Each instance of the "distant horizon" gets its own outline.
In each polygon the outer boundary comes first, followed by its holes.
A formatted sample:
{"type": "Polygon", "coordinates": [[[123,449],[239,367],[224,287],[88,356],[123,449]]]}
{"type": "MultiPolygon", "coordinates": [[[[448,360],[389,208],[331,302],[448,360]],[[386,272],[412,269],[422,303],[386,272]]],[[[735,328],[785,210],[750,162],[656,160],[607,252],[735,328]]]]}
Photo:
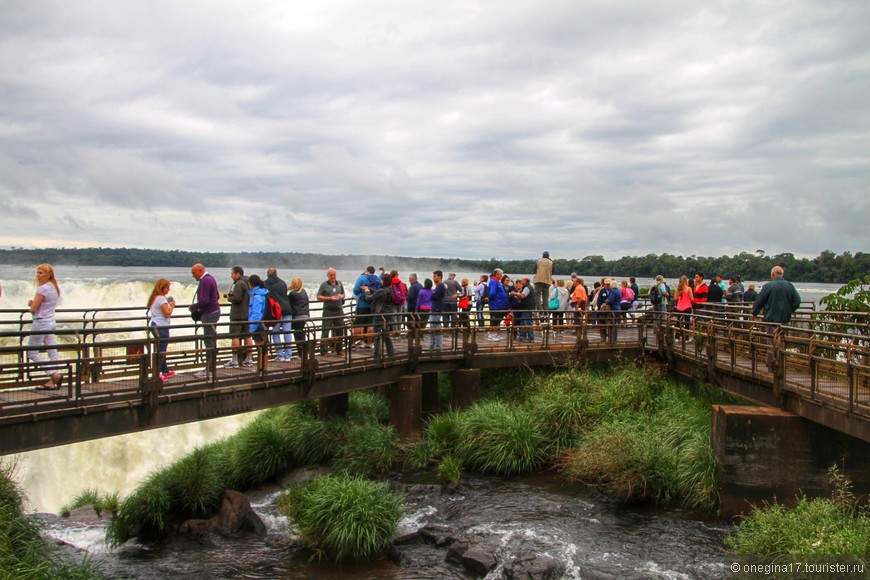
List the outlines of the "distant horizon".
{"type": "MultiPolygon", "coordinates": [[[[33,265],[44,262],[60,265],[102,266],[187,267],[199,262],[211,269],[238,265],[255,268],[270,267],[282,268],[315,269],[327,266],[348,270],[371,266],[402,270],[429,269],[489,273],[498,267],[506,272],[532,273],[542,253],[516,260],[491,258],[482,260],[454,258],[398,256],[389,254],[331,254],[292,252],[190,252],[175,250],[94,247],[88,248],[51,248],[29,249],[15,247],[10,250],[0,249],[0,262],[12,265],[33,265]]],[[[800,258],[788,253],[771,256],[758,249],[756,253],[744,252],[731,256],[709,257],[648,254],[644,256],[624,256],[616,260],[608,260],[600,255],[588,255],[580,259],[554,258],[553,274],[564,275],[573,272],[604,272],[616,277],[654,277],[660,274],[668,278],[676,278],[683,274],[704,273],[705,279],[717,273],[727,280],[730,276],[739,276],[744,279],[767,280],[771,267],[778,265],[785,269],[787,279],[825,283],[843,283],[870,274],[870,254],[845,252],[839,255],[827,250],[812,259],[800,258]]]]}
{"type": "MultiPolygon", "coordinates": [[[[143,252],[176,253],[210,255],[255,255],[270,254],[335,257],[340,258],[388,258],[445,261],[457,260],[464,261],[481,261],[496,260],[508,262],[523,260],[536,260],[541,258],[544,251],[548,252],[552,260],[581,260],[591,257],[601,257],[608,261],[616,261],[627,258],[637,258],[649,255],[662,256],[667,255],[684,259],[693,258],[717,258],[737,256],[746,254],[756,256],[761,251],[761,256],[772,257],[790,255],[798,259],[813,259],[825,252],[832,251],[828,248],[821,249],[816,253],[779,252],[771,254],[761,250],[751,251],[746,249],[736,253],[723,253],[718,255],[676,254],[669,252],[648,252],[644,254],[624,254],[619,256],[595,253],[589,253],[582,256],[554,256],[552,252],[545,248],[532,255],[516,258],[492,256],[472,257],[463,256],[407,255],[400,255],[388,253],[335,253],[295,250],[270,249],[266,250],[193,250],[178,248],[170,249],[141,246],[114,246],[94,245],[72,246],[45,246],[37,247],[12,245],[10,246],[0,246],[0,252],[15,251],[37,252],[42,251],[59,251],[70,252],[96,250],[107,250],[111,251],[128,250],[143,252]]],[[[837,255],[866,253],[861,251],[855,252],[847,249],[837,255]]]]}

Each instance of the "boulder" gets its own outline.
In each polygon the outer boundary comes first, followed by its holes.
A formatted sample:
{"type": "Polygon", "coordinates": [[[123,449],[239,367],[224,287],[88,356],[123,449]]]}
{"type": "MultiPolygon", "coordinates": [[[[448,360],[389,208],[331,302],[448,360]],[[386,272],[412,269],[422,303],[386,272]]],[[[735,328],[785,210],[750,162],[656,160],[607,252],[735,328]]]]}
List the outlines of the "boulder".
{"type": "Polygon", "coordinates": [[[191,534],[197,536],[205,536],[211,533],[216,532],[225,537],[231,536],[244,529],[250,530],[264,538],[268,529],[252,508],[248,499],[243,493],[232,490],[224,490],[221,497],[221,506],[218,514],[209,519],[193,519],[183,522],[179,528],[179,533],[191,534]]]}

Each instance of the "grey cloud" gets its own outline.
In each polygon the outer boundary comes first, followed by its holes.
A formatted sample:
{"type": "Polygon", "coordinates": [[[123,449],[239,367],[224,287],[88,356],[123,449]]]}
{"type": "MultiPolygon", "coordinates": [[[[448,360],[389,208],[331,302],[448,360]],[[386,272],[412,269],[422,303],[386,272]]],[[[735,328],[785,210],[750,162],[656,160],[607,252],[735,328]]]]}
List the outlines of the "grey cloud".
{"type": "Polygon", "coordinates": [[[212,250],[253,249],[509,258],[537,254],[543,238],[552,254],[570,257],[657,252],[708,255],[766,248],[770,253],[862,250],[870,246],[866,184],[870,182],[870,74],[870,5],[851,3],[726,4],[567,2],[436,5],[425,3],[265,3],[254,11],[244,6],[162,2],[118,4],[11,2],[0,5],[0,92],[0,205],[0,228],[27,243],[29,233],[12,216],[15,211],[51,221],[58,245],[102,244],[212,250]],[[159,227],[172,235],[153,236],[159,227]]]}

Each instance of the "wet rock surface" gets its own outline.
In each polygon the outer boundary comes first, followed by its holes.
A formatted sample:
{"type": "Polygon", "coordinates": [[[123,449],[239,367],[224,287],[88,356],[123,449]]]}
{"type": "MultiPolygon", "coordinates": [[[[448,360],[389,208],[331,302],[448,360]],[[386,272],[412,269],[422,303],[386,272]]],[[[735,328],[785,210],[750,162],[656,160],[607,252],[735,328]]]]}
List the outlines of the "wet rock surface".
{"type": "Polygon", "coordinates": [[[225,537],[229,537],[242,530],[249,530],[262,537],[266,536],[267,530],[264,523],[252,508],[250,502],[245,494],[232,490],[223,490],[221,497],[221,506],[218,514],[208,519],[193,519],[183,522],[178,529],[179,534],[190,534],[196,537],[202,537],[212,533],[217,533],[225,537]]]}
{"type": "MultiPolygon", "coordinates": [[[[403,475],[391,479],[391,484],[405,495],[403,519],[389,550],[389,558],[359,562],[335,563],[313,560],[290,522],[278,511],[275,501],[281,486],[275,484],[247,493],[251,509],[268,530],[266,538],[243,528],[229,538],[218,533],[177,535],[159,545],[145,545],[129,542],[119,550],[109,551],[101,542],[90,545],[95,559],[104,565],[107,577],[156,580],[191,578],[275,578],[292,579],[361,577],[370,579],[411,580],[454,578],[522,579],[579,578],[596,580],[666,578],[720,578],[727,574],[721,541],[729,527],[722,522],[701,520],[679,510],[627,507],[576,486],[567,486],[545,475],[510,479],[473,477],[452,488],[430,483],[432,475],[419,475],[430,479],[421,483],[403,475]]],[[[83,548],[82,537],[103,537],[101,525],[70,524],[69,519],[40,515],[60,539],[83,548]]],[[[287,478],[310,478],[315,473],[309,468],[287,478]]]]}

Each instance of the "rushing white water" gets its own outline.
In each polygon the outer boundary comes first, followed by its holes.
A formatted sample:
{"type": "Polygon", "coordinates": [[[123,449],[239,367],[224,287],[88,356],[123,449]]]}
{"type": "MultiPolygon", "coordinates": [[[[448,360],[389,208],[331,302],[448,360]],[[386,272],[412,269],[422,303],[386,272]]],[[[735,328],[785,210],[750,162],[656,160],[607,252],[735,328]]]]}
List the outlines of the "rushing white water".
{"type": "Polygon", "coordinates": [[[56,512],[84,489],[96,489],[102,494],[117,492],[123,497],[131,492],[152,472],[179,459],[197,447],[227,437],[252,420],[257,412],[135,433],[27,452],[19,455],[19,481],[29,498],[31,506],[36,511],[56,512]]]}

